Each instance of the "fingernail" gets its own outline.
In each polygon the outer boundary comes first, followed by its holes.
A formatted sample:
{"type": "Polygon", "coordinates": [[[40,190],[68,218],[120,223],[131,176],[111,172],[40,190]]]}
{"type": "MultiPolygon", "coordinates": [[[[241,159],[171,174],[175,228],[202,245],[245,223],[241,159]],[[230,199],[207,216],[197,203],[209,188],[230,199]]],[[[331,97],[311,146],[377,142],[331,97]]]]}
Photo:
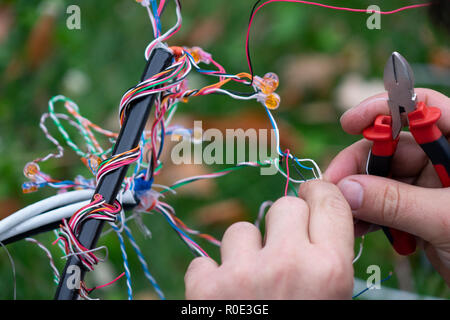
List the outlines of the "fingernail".
{"type": "Polygon", "coordinates": [[[343,179],[345,180],[340,181],[337,186],[338,186],[344,196],[349,204],[352,210],[352,213],[355,214],[358,209],[362,206],[363,196],[363,188],[361,184],[356,181],[352,180],[347,180],[343,179]]]}

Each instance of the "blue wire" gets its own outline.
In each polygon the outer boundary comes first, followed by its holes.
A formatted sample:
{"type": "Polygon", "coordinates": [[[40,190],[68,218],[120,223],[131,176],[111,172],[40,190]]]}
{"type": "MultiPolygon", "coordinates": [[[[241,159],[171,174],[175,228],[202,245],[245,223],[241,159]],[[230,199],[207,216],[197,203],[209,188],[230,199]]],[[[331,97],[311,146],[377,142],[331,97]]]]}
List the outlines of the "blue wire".
{"type": "Polygon", "coordinates": [[[157,26],[158,32],[158,37],[161,33],[162,28],[161,25],[160,20],[157,9],[158,11],[156,0],[151,0],[151,2],[153,14],[154,15],[157,26]]]}
{"type": "MultiPolygon", "coordinates": [[[[138,259],[140,263],[146,277],[154,288],[160,298],[160,299],[165,300],[165,297],[161,289],[154,278],[151,274],[148,268],[148,266],[143,255],[134,238],[132,235],[131,231],[128,226],[124,223],[124,228],[126,235],[128,238],[134,250],[138,256],[138,259]]],[[[120,217],[119,216],[119,221],[121,221],[120,217]]]]}
{"type": "MultiPolygon", "coordinates": [[[[373,286],[373,285],[371,286],[366,288],[352,297],[352,299],[354,299],[361,295],[372,288],[373,286]]],[[[388,280],[392,277],[392,273],[390,273],[389,276],[380,281],[380,284],[388,280]]]]}
{"type": "Polygon", "coordinates": [[[118,237],[124,265],[125,273],[127,280],[127,284],[128,300],[132,300],[131,276],[129,270],[128,260],[125,248],[125,244],[122,236],[117,226],[113,224],[110,224],[116,233],[118,237]]]}
{"type": "MultiPolygon", "coordinates": [[[[276,129],[276,125],[274,122],[273,116],[271,114],[269,110],[266,106],[264,106],[267,113],[272,126],[277,136],[277,140],[279,141],[279,139],[278,134],[276,129]]],[[[299,159],[291,154],[292,155],[292,159],[301,167],[308,170],[313,170],[313,168],[312,167],[308,167],[300,163],[299,159]]],[[[283,156],[287,156],[286,153],[282,152],[282,151],[279,145],[278,148],[278,152],[283,156]]]]}

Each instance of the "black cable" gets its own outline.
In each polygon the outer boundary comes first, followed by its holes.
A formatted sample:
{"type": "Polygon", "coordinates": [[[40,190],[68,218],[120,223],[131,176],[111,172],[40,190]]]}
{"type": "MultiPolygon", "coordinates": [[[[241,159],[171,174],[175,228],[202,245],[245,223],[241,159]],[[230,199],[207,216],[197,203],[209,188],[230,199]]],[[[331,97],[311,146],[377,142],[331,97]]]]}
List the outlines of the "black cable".
{"type": "MultiPolygon", "coordinates": [[[[254,75],[253,68],[251,60],[250,47],[250,33],[249,33],[247,46],[246,51],[246,56],[247,54],[250,69],[251,79],[251,83],[253,83],[253,79],[254,75]]],[[[249,21],[248,28],[250,28],[250,25],[251,19],[258,5],[262,0],[259,0],[254,4],[249,17],[249,21]]]]}
{"type": "Polygon", "coordinates": [[[300,171],[297,167],[296,165],[296,161],[294,161],[294,168],[296,171],[300,176],[302,180],[306,181],[306,178],[305,177],[300,171]]]}

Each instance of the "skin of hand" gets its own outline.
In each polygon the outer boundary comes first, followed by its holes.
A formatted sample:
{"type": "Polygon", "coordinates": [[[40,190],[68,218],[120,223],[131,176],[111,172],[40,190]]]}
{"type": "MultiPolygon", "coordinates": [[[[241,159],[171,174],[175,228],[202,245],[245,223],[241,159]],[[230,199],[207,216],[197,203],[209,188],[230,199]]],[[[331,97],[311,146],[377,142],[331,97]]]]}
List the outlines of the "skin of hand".
{"type": "Polygon", "coordinates": [[[264,242],[258,228],[247,222],[239,222],[232,225],[227,229],[223,237],[221,247],[221,258],[222,262],[220,266],[212,259],[205,257],[196,258],[191,262],[185,275],[186,299],[348,299],[352,297],[353,279],[353,247],[354,241],[352,213],[348,204],[339,190],[335,185],[322,181],[311,181],[302,185],[300,189],[301,198],[291,197],[283,197],[273,204],[265,217],[266,229],[264,242]]]}
{"type": "MultiPolygon", "coordinates": [[[[324,175],[327,181],[337,184],[350,205],[356,222],[355,234],[360,235],[373,230],[371,224],[383,225],[407,232],[418,237],[419,243],[422,244],[431,263],[442,276],[448,285],[450,284],[450,188],[443,188],[437,175],[430,161],[409,132],[402,132],[398,146],[392,162],[392,179],[366,175],[366,162],[372,142],[362,139],[340,152],[330,165],[324,175]]],[[[354,108],[347,111],[341,118],[341,124],[344,130],[350,134],[360,135],[365,128],[371,125],[378,114],[389,114],[387,92],[369,98],[354,108]]],[[[442,114],[437,124],[442,132],[448,139],[450,135],[450,99],[441,93],[428,89],[415,89],[419,101],[423,101],[429,106],[441,108],[442,114]]]]}

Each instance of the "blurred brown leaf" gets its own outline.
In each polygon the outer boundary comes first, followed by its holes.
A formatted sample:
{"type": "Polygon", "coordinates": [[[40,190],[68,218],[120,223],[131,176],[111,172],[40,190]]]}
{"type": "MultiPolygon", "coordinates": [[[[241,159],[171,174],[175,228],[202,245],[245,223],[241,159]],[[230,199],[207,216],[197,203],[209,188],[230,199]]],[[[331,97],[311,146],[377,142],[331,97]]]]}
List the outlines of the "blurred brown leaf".
{"type": "Polygon", "coordinates": [[[197,218],[200,224],[205,225],[218,225],[216,224],[228,225],[235,222],[240,221],[248,220],[247,213],[243,205],[239,200],[235,199],[229,199],[223,201],[217,202],[200,208],[193,213],[197,218]]]}
{"type": "Polygon", "coordinates": [[[324,101],[315,102],[306,104],[302,104],[302,105],[298,107],[298,114],[303,122],[308,123],[313,123],[317,124],[322,123],[334,123],[338,118],[335,110],[332,105],[328,102],[324,101]]]}
{"type": "Polygon", "coordinates": [[[28,38],[26,46],[26,59],[29,65],[32,69],[36,69],[40,65],[49,57],[52,51],[53,45],[52,39],[54,30],[55,18],[53,15],[43,14],[38,20],[34,26],[28,38]]]}
{"type": "Polygon", "coordinates": [[[307,90],[316,90],[321,91],[330,88],[336,75],[341,71],[341,64],[337,62],[337,58],[330,55],[320,54],[313,54],[309,55],[301,55],[294,57],[285,63],[282,73],[281,80],[283,84],[283,91],[281,95],[283,98],[283,105],[294,105],[299,103],[302,99],[303,94],[307,90]]]}
{"type": "Polygon", "coordinates": [[[448,48],[434,48],[434,49],[430,51],[430,56],[431,64],[435,65],[439,67],[448,68],[450,68],[450,49],[448,48]]]}
{"type": "Polygon", "coordinates": [[[336,98],[337,106],[343,111],[354,107],[367,98],[374,95],[385,91],[384,86],[382,79],[378,79],[368,80],[363,79],[361,75],[357,74],[347,74],[342,80],[339,84],[336,89],[336,98]]]}
{"type": "Polygon", "coordinates": [[[0,209],[1,207],[0,216],[0,220],[8,216],[16,211],[20,209],[20,205],[18,201],[15,199],[11,198],[7,198],[7,199],[0,200],[0,209]]]}
{"type": "Polygon", "coordinates": [[[153,291],[147,290],[143,290],[145,291],[141,291],[135,294],[134,299],[137,300],[160,300],[160,299],[153,291]]]}
{"type": "Polygon", "coordinates": [[[221,14],[220,16],[216,14],[208,17],[202,20],[196,22],[188,36],[187,41],[190,45],[201,46],[205,47],[217,40],[223,33],[224,29],[224,18],[221,14]]]}
{"type": "Polygon", "coordinates": [[[0,5],[0,45],[5,41],[10,31],[12,25],[13,25],[15,18],[13,12],[12,6],[10,5],[0,5]]]}

